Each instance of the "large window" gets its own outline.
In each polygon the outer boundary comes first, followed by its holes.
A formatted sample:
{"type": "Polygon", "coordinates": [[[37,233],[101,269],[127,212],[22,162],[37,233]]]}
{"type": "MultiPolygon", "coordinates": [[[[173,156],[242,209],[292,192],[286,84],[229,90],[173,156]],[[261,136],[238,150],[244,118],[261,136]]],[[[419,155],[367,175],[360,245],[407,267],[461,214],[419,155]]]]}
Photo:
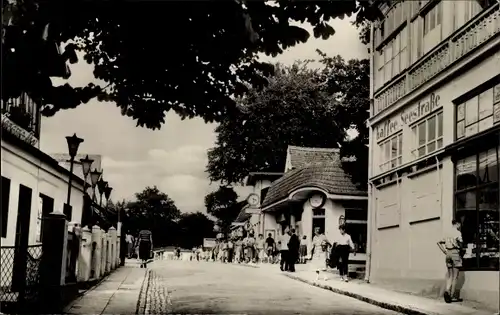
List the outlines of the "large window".
{"type": "Polygon", "coordinates": [[[470,136],[490,128],[495,124],[500,122],[500,85],[497,86],[485,91],[480,94],[475,96],[463,103],[457,106],[456,115],[456,140],[470,136]]]}
{"type": "Polygon", "coordinates": [[[442,19],[442,3],[438,3],[437,5],[426,13],[424,17],[424,36],[426,35],[440,25],[441,25],[442,19]]]}
{"type": "Polygon", "coordinates": [[[462,234],[466,251],[464,257],[464,268],[473,269],[487,269],[498,270],[499,266],[499,146],[457,161],[456,168],[455,216],[462,224],[462,234]]]}
{"type": "Polygon", "coordinates": [[[38,213],[37,217],[36,236],[36,241],[38,242],[42,242],[43,238],[43,230],[44,226],[43,223],[44,223],[43,218],[47,216],[53,211],[54,205],[54,199],[45,195],[45,194],[40,193],[39,195],[38,202],[38,213]]]}
{"type": "Polygon", "coordinates": [[[401,31],[376,54],[377,75],[376,80],[376,88],[380,88],[381,86],[395,77],[408,67],[408,36],[406,26],[401,31]]]}
{"type": "Polygon", "coordinates": [[[380,171],[384,172],[394,168],[402,164],[402,150],[403,152],[402,143],[402,133],[397,134],[399,135],[394,136],[387,140],[386,140],[379,145],[381,155],[380,162],[380,171]]]}
{"type": "Polygon", "coordinates": [[[412,127],[412,131],[414,144],[414,148],[412,152],[414,158],[418,158],[424,156],[433,152],[443,147],[443,114],[441,111],[440,113],[434,114],[428,118],[420,122],[412,127]]]}

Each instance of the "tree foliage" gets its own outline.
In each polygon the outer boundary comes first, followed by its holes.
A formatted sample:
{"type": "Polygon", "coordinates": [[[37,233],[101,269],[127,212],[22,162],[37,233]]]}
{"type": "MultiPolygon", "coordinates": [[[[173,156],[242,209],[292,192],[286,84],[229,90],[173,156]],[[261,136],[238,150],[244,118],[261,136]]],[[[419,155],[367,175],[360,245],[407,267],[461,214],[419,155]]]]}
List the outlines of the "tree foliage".
{"type": "Polygon", "coordinates": [[[215,233],[213,229],[214,227],[214,222],[211,220],[204,214],[200,212],[193,213],[186,213],[182,214],[178,223],[179,229],[179,239],[178,244],[184,248],[191,248],[203,244],[203,239],[209,237],[213,237],[215,233]]]}
{"type": "Polygon", "coordinates": [[[205,204],[208,214],[212,215],[218,219],[218,222],[221,226],[222,231],[227,232],[227,231],[231,224],[236,218],[241,210],[237,201],[238,196],[232,187],[220,186],[218,190],[209,194],[205,196],[205,204]]]}
{"type": "MultiPolygon", "coordinates": [[[[324,69],[309,69],[306,62],[299,62],[292,66],[277,65],[275,74],[269,77],[269,85],[262,90],[252,89],[245,98],[240,100],[245,112],[232,119],[226,119],[216,128],[217,138],[215,147],[209,150],[207,170],[212,181],[221,181],[228,184],[239,182],[252,171],[283,172],[285,165],[287,145],[335,148],[341,146],[342,156],[355,156],[358,160],[355,169],[362,173],[368,168],[361,153],[368,134],[365,122],[368,117],[369,101],[369,60],[352,60],[346,61],[340,56],[328,57],[319,51],[324,69]],[[346,131],[350,128],[355,128],[361,135],[353,141],[346,141],[346,131]]],[[[358,176],[354,180],[359,183],[365,181],[358,176]]]]}
{"type": "Polygon", "coordinates": [[[123,114],[136,120],[137,125],[155,129],[160,127],[167,112],[173,110],[183,118],[199,116],[210,122],[238,114],[235,97],[245,95],[250,87],[259,88],[267,84],[267,76],[273,72],[273,66],[258,60],[259,53],[276,56],[289,47],[308,41],[309,33],[293,22],[307,23],[313,26],[314,37],[328,39],[335,31],[327,22],[333,18],[342,18],[357,13],[357,19],[363,20],[372,16],[368,1],[280,1],[272,2],[239,0],[227,1],[167,1],[11,0],[3,2],[2,75],[10,79],[3,81],[2,99],[16,97],[24,90],[34,99],[43,101],[43,115],[50,116],[62,109],[74,108],[94,97],[115,102],[123,114]],[[61,61],[77,62],[75,51],[81,51],[86,61],[95,65],[94,77],[105,82],[105,87],[92,84],[76,89],[68,84],[56,88],[50,79],[52,68],[47,66],[47,54],[54,43],[67,43],[61,61]]]}
{"type": "Polygon", "coordinates": [[[179,221],[181,214],[174,202],[168,195],[162,192],[155,186],[153,187],[146,187],[142,192],[136,193],[135,200],[128,202],[126,206],[126,215],[123,222],[125,229],[135,233],[142,229],[150,229],[153,234],[153,241],[155,246],[162,246],[174,244],[177,240],[178,232],[177,222],[179,221]]]}

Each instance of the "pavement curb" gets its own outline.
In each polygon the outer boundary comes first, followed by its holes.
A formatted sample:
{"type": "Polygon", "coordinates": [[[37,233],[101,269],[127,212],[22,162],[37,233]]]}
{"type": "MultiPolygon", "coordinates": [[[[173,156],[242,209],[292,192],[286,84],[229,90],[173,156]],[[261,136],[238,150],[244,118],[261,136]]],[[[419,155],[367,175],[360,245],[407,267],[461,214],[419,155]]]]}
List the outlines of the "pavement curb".
{"type": "Polygon", "coordinates": [[[300,281],[310,285],[331,291],[335,293],[351,297],[370,304],[375,305],[382,308],[390,310],[409,315],[438,315],[435,313],[430,313],[419,311],[409,307],[404,306],[391,303],[382,302],[362,295],[333,287],[329,285],[322,284],[312,281],[307,280],[294,275],[286,274],[282,274],[285,276],[294,280],[300,281]]]}
{"type": "Polygon", "coordinates": [[[135,314],[145,314],[146,308],[147,293],[149,286],[149,279],[151,274],[151,270],[150,269],[146,269],[145,276],[142,283],[137,303],[136,308],[135,314]]]}

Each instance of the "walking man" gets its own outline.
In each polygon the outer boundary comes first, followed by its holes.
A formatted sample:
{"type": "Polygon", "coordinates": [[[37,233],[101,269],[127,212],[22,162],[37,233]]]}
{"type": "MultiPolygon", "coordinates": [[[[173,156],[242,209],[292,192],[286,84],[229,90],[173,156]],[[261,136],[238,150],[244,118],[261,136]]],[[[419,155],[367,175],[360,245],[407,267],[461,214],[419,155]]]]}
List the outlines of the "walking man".
{"type": "Polygon", "coordinates": [[[288,228],[287,228],[281,238],[280,248],[280,254],[281,258],[280,265],[280,270],[283,271],[287,271],[289,270],[288,261],[289,261],[288,254],[289,256],[288,244],[290,237],[288,228]]]}
{"type": "Polygon", "coordinates": [[[127,258],[131,259],[133,255],[134,245],[134,238],[130,233],[130,231],[128,231],[125,238],[126,238],[127,250],[127,258]]]}
{"type": "Polygon", "coordinates": [[[459,270],[462,266],[462,259],[463,243],[462,236],[460,231],[461,227],[460,222],[453,220],[452,222],[453,228],[447,236],[438,242],[438,246],[445,255],[445,259],[447,267],[446,284],[446,288],[444,294],[445,303],[450,303],[453,301],[462,301],[459,297],[459,293],[455,292],[457,281],[459,274],[459,270]]]}
{"type": "Polygon", "coordinates": [[[289,251],[288,256],[288,271],[293,272],[295,272],[295,264],[298,260],[299,254],[300,241],[298,237],[295,233],[295,229],[290,229],[292,230],[288,233],[290,234],[290,239],[288,243],[288,247],[289,251]]]}

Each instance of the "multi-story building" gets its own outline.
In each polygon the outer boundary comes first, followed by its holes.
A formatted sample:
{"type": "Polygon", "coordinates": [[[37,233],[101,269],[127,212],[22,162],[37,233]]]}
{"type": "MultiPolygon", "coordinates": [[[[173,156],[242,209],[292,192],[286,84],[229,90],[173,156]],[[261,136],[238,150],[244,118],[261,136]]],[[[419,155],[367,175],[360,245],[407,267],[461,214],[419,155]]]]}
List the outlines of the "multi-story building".
{"type": "Polygon", "coordinates": [[[455,218],[462,222],[462,233],[466,248],[463,268],[462,297],[498,306],[499,274],[499,183],[500,93],[500,4],[496,1],[431,1],[384,1],[376,4],[385,18],[372,23],[371,64],[371,87],[369,193],[368,273],[371,282],[396,283],[408,291],[441,293],[446,269],[445,259],[436,244],[452,228],[451,221],[455,218]]]}

